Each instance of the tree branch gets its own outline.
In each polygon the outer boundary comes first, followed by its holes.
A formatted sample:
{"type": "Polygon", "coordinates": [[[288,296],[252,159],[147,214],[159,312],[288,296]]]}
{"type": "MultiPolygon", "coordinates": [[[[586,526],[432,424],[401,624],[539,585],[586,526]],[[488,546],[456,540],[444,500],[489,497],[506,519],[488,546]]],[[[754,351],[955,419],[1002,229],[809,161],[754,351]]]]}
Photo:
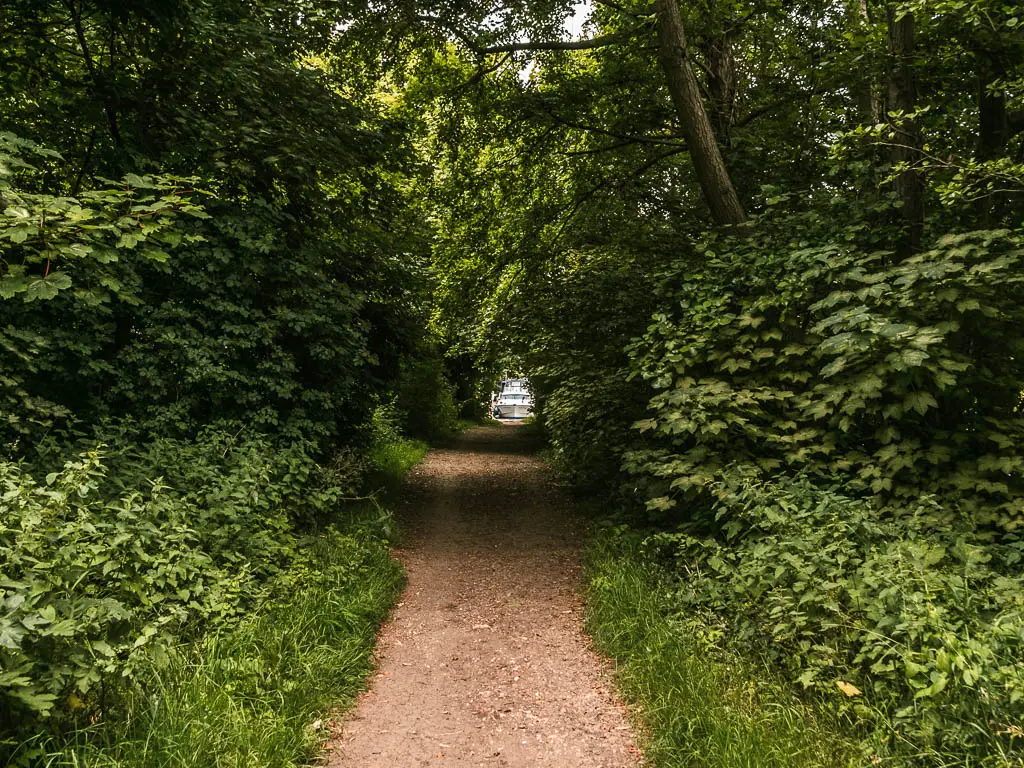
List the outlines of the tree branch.
{"type": "Polygon", "coordinates": [[[734,124],[737,127],[744,127],[758,118],[772,111],[793,101],[804,99],[809,99],[816,95],[826,92],[824,89],[813,88],[811,90],[787,96],[762,106],[756,109],[734,124]]]}
{"type": "Polygon", "coordinates": [[[481,65],[470,79],[461,85],[458,90],[459,91],[469,88],[478,83],[486,76],[500,69],[512,58],[512,54],[508,53],[491,66],[485,67],[481,65]]]}
{"type": "Polygon", "coordinates": [[[607,177],[585,192],[569,206],[563,206],[563,211],[568,210],[567,215],[555,236],[553,242],[557,243],[562,236],[566,228],[585,203],[591,199],[600,191],[609,185],[621,187],[626,183],[642,175],[662,161],[670,157],[687,151],[685,147],[679,148],[674,148],[658,155],[630,173],[625,179],[615,180],[611,177],[607,177]]]}
{"type": "Polygon", "coordinates": [[[87,148],[78,173],[71,189],[70,196],[77,198],[80,191],[83,180],[91,160],[96,138],[96,127],[91,130],[87,148]]]}
{"type": "Polygon", "coordinates": [[[443,18],[425,15],[416,15],[413,20],[423,23],[436,25],[449,32],[465,44],[469,48],[477,54],[481,54],[481,49],[469,35],[443,18]]]}
{"type": "Polygon", "coordinates": [[[633,140],[624,140],[592,149],[561,152],[557,153],[562,156],[578,156],[598,154],[627,146],[631,146],[639,143],[633,140]]]}
{"type": "Polygon", "coordinates": [[[686,144],[675,139],[652,136],[639,136],[619,133],[598,127],[570,121],[560,117],[547,109],[543,112],[554,121],[566,127],[607,136],[611,138],[627,142],[686,148],[686,144]]]}
{"type": "MultiPolygon", "coordinates": [[[[444,18],[428,15],[418,15],[411,17],[414,21],[434,25],[450,33],[479,56],[501,53],[511,54],[516,52],[537,51],[567,51],[596,49],[625,42],[633,38],[637,28],[613,33],[586,40],[574,41],[528,41],[488,46],[482,46],[466,32],[462,30],[444,18]]],[[[636,13],[619,8],[624,11],[639,18],[646,18],[643,14],[636,13]]],[[[640,26],[649,26],[650,22],[640,26]]]]}
{"type": "Polygon", "coordinates": [[[87,70],[93,83],[97,98],[101,101],[109,123],[111,134],[117,148],[123,147],[116,114],[106,94],[100,74],[96,69],[90,53],[82,22],[81,11],[75,8],[73,0],[65,0],[65,5],[71,15],[77,39],[83,55],[87,70]]]}
{"type": "Polygon", "coordinates": [[[729,34],[744,26],[748,21],[761,11],[756,8],[737,19],[729,26],[723,30],[724,34],[729,34]]]}
{"type": "Polygon", "coordinates": [[[606,6],[625,14],[637,18],[645,18],[651,16],[654,12],[653,7],[649,7],[646,11],[639,11],[628,8],[610,0],[592,0],[597,4],[606,6]]]}

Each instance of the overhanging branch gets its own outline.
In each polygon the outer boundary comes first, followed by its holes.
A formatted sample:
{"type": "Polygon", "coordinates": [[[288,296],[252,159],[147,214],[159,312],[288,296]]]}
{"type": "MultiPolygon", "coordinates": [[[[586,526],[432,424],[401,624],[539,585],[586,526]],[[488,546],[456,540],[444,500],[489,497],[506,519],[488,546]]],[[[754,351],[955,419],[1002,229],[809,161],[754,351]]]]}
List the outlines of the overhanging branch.
{"type": "Polygon", "coordinates": [[[595,133],[626,142],[633,143],[652,144],[686,149],[686,144],[680,140],[668,137],[633,135],[620,133],[596,126],[579,123],[565,119],[546,109],[543,112],[554,121],[566,127],[591,133],[595,133]]]}
{"type": "Polygon", "coordinates": [[[791,94],[755,109],[739,120],[735,123],[735,127],[743,127],[764,115],[788,104],[805,99],[808,100],[827,91],[820,88],[812,88],[812,89],[798,93],[791,94]]]}
{"type": "Polygon", "coordinates": [[[650,6],[646,9],[640,11],[628,8],[616,2],[609,0],[592,0],[597,4],[608,7],[627,15],[638,18],[643,18],[652,16],[654,12],[653,6],[650,6]]]}
{"type": "Polygon", "coordinates": [[[438,17],[423,15],[414,16],[415,21],[440,27],[450,33],[462,42],[473,51],[479,54],[481,51],[474,40],[466,33],[454,25],[444,19],[438,17]]]}
{"type": "Polygon", "coordinates": [[[558,215],[565,215],[562,223],[552,240],[557,243],[561,238],[569,224],[584,205],[603,189],[610,186],[622,188],[627,183],[644,174],[662,161],[686,151],[685,147],[671,149],[656,156],[631,172],[623,179],[614,179],[610,177],[603,179],[585,192],[572,203],[562,207],[558,215]]]}
{"type": "Polygon", "coordinates": [[[502,68],[511,58],[513,54],[509,53],[502,57],[494,64],[486,67],[481,64],[473,76],[462,85],[459,89],[460,91],[470,87],[478,83],[486,76],[502,68]]]}
{"type": "Polygon", "coordinates": [[[439,27],[452,35],[478,56],[502,53],[509,54],[518,52],[539,51],[572,51],[597,49],[626,42],[632,39],[636,31],[645,26],[649,26],[651,22],[644,23],[633,29],[612,33],[585,40],[573,41],[529,41],[485,46],[481,46],[472,36],[448,20],[438,16],[424,15],[417,15],[412,17],[414,21],[439,27]]]}

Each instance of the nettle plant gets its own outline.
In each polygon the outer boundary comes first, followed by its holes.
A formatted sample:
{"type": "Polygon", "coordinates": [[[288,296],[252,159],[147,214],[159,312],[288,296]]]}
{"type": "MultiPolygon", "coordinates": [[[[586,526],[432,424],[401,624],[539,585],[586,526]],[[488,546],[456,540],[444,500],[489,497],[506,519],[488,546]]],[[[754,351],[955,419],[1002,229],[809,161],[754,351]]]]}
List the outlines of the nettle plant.
{"type": "Polygon", "coordinates": [[[102,683],[110,674],[130,678],[152,657],[166,656],[166,648],[181,626],[199,615],[231,611],[246,574],[231,575],[214,567],[213,558],[199,547],[199,537],[163,485],[155,485],[149,494],[130,492],[112,500],[102,500],[97,491],[106,474],[97,452],[91,452],[49,476],[42,485],[12,464],[0,464],[0,487],[7,514],[0,526],[0,550],[4,565],[0,595],[4,608],[0,631],[0,686],[10,715],[48,715],[56,706],[71,712],[96,706],[102,683]]]}
{"type": "Polygon", "coordinates": [[[879,750],[933,756],[975,754],[1020,756],[1021,743],[1014,727],[1024,715],[1024,580],[1015,573],[1024,559],[1024,542],[994,545],[977,542],[970,520],[962,518],[949,525],[933,499],[923,498],[901,518],[882,519],[868,502],[800,478],[761,483],[729,471],[709,488],[715,498],[711,515],[723,527],[719,537],[703,536],[701,524],[684,525],[677,532],[656,534],[645,542],[651,552],[671,561],[682,576],[675,590],[681,613],[697,632],[725,624],[733,641],[751,647],[801,685],[831,699],[856,720],[873,725],[879,750]]]}
{"type": "Polygon", "coordinates": [[[179,643],[211,630],[228,628],[278,590],[290,567],[302,558],[298,526],[324,517],[334,509],[345,490],[334,485],[314,460],[312,442],[275,447],[268,439],[242,435],[241,431],[209,428],[193,441],[160,438],[142,444],[121,435],[116,448],[86,451],[44,477],[25,463],[0,462],[0,607],[0,720],[29,725],[41,717],[87,719],[116,709],[123,687],[143,682],[152,664],[163,664],[179,643]]]}
{"type": "Polygon", "coordinates": [[[951,509],[962,510],[979,526],[998,534],[1013,532],[1024,523],[1024,456],[1024,415],[1020,408],[1024,371],[1024,237],[1008,230],[980,231],[944,236],[925,251],[899,260],[891,251],[865,251],[856,245],[857,234],[807,248],[767,225],[755,241],[731,244],[720,254],[705,248],[700,268],[684,264],[674,276],[676,309],[655,315],[644,337],[630,347],[635,366],[657,391],[649,404],[650,415],[634,426],[648,438],[627,455],[627,467],[646,492],[648,510],[664,516],[683,498],[695,499],[728,468],[739,466],[756,478],[797,471],[825,480],[841,479],[849,493],[870,497],[878,511],[899,515],[923,493],[933,494],[951,509]]]}

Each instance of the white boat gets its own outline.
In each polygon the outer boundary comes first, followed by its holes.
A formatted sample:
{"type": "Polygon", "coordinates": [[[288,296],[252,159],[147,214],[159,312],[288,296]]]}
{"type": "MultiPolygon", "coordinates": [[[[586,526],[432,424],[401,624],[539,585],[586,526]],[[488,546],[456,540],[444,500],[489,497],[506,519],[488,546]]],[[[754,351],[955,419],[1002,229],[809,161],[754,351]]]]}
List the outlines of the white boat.
{"type": "Polygon", "coordinates": [[[533,414],[533,402],[528,380],[524,379],[508,379],[500,382],[498,391],[494,396],[492,414],[495,418],[504,419],[520,419],[525,418],[533,414]]]}

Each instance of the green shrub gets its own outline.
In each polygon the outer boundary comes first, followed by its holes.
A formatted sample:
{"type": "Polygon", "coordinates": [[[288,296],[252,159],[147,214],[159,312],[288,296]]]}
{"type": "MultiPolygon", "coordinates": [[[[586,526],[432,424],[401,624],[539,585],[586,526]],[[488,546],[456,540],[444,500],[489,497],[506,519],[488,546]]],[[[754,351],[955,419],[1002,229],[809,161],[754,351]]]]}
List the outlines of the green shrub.
{"type": "Polygon", "coordinates": [[[932,500],[924,498],[904,516],[882,520],[869,503],[819,487],[805,479],[758,482],[732,475],[711,487],[716,499],[711,520],[700,515],[677,532],[653,534],[647,545],[674,561],[678,579],[675,601],[680,615],[709,615],[726,627],[729,644],[767,659],[804,687],[833,698],[836,705],[879,736],[892,754],[913,754],[933,765],[974,758],[979,764],[1020,765],[1024,762],[1024,742],[1019,731],[1024,715],[1024,586],[1019,567],[1024,560],[1024,540],[1013,537],[999,547],[980,540],[970,519],[952,517],[932,500]]]}
{"type": "Polygon", "coordinates": [[[720,645],[720,622],[681,609],[672,587],[671,574],[642,553],[635,535],[624,528],[602,527],[587,554],[587,627],[601,650],[616,660],[616,679],[625,697],[636,705],[644,723],[640,730],[645,756],[654,765],[703,768],[774,767],[782,768],[863,765],[855,740],[839,734],[836,719],[800,700],[766,667],[720,645]]]}
{"type": "Polygon", "coordinates": [[[622,455],[636,439],[629,426],[642,415],[651,394],[649,384],[631,373],[625,347],[628,340],[643,333],[657,304],[657,276],[669,256],[661,252],[626,252],[610,247],[565,252],[543,268],[527,273],[516,289],[517,300],[504,309],[494,327],[492,344],[501,349],[516,348],[525,337],[530,342],[522,351],[524,369],[529,372],[537,419],[548,435],[556,468],[579,488],[594,491],[614,491],[619,484],[622,455]]]}
{"type": "MultiPolygon", "coordinates": [[[[305,444],[274,448],[264,439],[210,430],[197,442],[158,440],[144,446],[86,452],[40,481],[22,465],[0,462],[0,494],[4,507],[0,535],[0,710],[7,730],[17,722],[28,732],[49,718],[54,729],[104,715],[117,706],[119,688],[137,680],[142,665],[167,659],[168,649],[202,632],[230,626],[259,602],[297,555],[296,520],[323,519],[336,505],[343,489],[326,481],[305,444]]],[[[2,737],[17,740],[8,730],[2,737]]]]}
{"type": "Polygon", "coordinates": [[[406,359],[403,363],[397,389],[396,405],[403,415],[406,430],[411,436],[423,439],[434,439],[451,435],[455,431],[458,419],[458,409],[455,402],[455,387],[448,381],[443,360],[437,354],[416,359],[406,359]]]}
{"type": "Polygon", "coordinates": [[[98,694],[104,675],[133,676],[142,658],[163,653],[163,648],[181,627],[202,616],[213,617],[234,611],[246,572],[230,573],[200,546],[200,536],[164,485],[154,485],[148,494],[133,492],[112,500],[99,499],[96,492],[106,472],[95,452],[69,464],[40,484],[11,464],[0,466],[0,483],[7,513],[0,529],[0,557],[4,564],[3,600],[5,611],[0,623],[0,654],[5,710],[10,718],[49,714],[58,703],[68,712],[86,706],[83,699],[98,694]]]}
{"type": "Polygon", "coordinates": [[[562,282],[542,276],[523,289],[539,330],[530,368],[556,458],[588,487],[618,486],[625,508],[665,533],[650,545],[678,568],[674,608],[680,632],[713,631],[741,657],[766,660],[799,688],[849,717],[876,756],[930,765],[1021,764],[1022,552],[1021,526],[1024,522],[1024,414],[1020,402],[1024,373],[1024,241],[1020,232],[1001,230],[947,234],[909,257],[886,250],[893,231],[871,226],[873,212],[840,197],[798,213],[763,216],[753,237],[737,239],[711,234],[692,247],[680,243],[622,292],[619,271],[637,260],[637,253],[555,265],[562,282]],[[637,313],[648,319],[621,356],[604,329],[631,328],[637,313]]]}
{"type": "Polygon", "coordinates": [[[407,417],[398,407],[396,403],[397,397],[377,404],[371,413],[368,430],[371,446],[377,447],[400,442],[403,438],[403,424],[407,417]]]}
{"type": "Polygon", "coordinates": [[[765,223],[764,235],[747,243],[724,243],[721,254],[706,246],[700,268],[687,261],[672,278],[672,304],[655,315],[644,339],[633,346],[634,366],[655,388],[648,417],[636,425],[651,436],[628,457],[628,469],[637,476],[652,512],[666,512],[679,500],[695,501],[725,467],[738,463],[767,478],[780,471],[808,471],[826,483],[841,482],[849,493],[870,497],[881,512],[899,515],[924,491],[970,513],[975,521],[996,533],[1014,530],[1024,522],[1024,414],[1019,408],[1024,370],[1024,303],[1020,302],[1024,240],[1018,232],[986,231],[947,235],[928,250],[899,261],[889,252],[863,250],[857,243],[858,227],[850,227],[848,242],[838,238],[813,247],[793,240],[805,223],[797,218],[765,223]]]}
{"type": "Polygon", "coordinates": [[[196,643],[175,646],[163,663],[144,662],[138,676],[139,684],[124,693],[119,717],[103,721],[92,728],[58,737],[39,738],[22,746],[16,759],[33,759],[50,766],[149,768],[258,765],[279,768],[309,764],[328,735],[328,710],[346,707],[366,684],[377,627],[396,597],[402,583],[400,566],[392,558],[375,510],[365,506],[366,515],[344,533],[329,527],[320,535],[304,541],[294,564],[275,581],[276,600],[266,602],[229,631],[212,632],[196,643]]]}

